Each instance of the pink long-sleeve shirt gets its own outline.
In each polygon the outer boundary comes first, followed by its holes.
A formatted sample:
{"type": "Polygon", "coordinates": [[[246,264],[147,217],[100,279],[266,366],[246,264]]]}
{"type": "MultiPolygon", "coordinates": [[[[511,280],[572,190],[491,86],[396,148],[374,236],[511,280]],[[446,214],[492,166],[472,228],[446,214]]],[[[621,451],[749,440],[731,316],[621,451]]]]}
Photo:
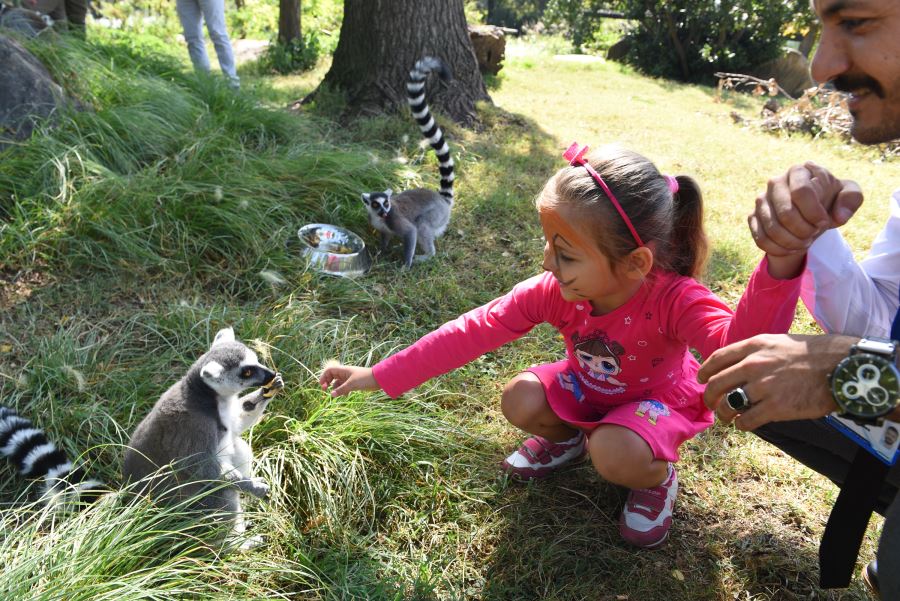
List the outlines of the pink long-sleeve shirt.
{"type": "Polygon", "coordinates": [[[762,333],[785,333],[792,323],[799,293],[800,279],[776,280],[769,275],[765,258],[752,275],[735,311],[696,280],[672,273],[660,272],[620,307],[604,315],[593,315],[589,301],[569,302],[562,297],[557,280],[548,271],[517,284],[510,292],[443,325],[412,345],[373,366],[375,380],[388,395],[395,397],[434,377],[461,366],[490,351],[526,334],[537,324],[550,323],[565,339],[567,360],[571,371],[577,375],[579,388],[592,399],[592,404],[614,406],[630,401],[655,398],[707,422],[710,418],[702,404],[702,387],[695,378],[699,365],[689,349],[694,348],[704,357],[724,345],[762,333]]]}

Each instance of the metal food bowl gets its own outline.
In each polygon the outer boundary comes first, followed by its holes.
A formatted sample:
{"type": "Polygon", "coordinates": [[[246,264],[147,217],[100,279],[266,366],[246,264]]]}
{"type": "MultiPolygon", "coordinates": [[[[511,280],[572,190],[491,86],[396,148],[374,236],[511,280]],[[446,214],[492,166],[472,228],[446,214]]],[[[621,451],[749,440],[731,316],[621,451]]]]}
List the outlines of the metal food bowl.
{"type": "Polygon", "coordinates": [[[368,271],[371,262],[362,239],[348,230],[334,225],[313,223],[303,226],[297,231],[303,256],[307,258],[310,267],[327,274],[345,277],[353,277],[362,275],[368,271]]]}

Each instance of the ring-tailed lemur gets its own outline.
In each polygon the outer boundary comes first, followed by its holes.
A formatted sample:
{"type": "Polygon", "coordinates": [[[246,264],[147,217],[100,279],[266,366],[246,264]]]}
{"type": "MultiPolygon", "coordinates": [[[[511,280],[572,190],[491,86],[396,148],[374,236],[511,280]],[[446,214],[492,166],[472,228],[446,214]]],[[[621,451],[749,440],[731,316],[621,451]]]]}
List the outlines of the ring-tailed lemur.
{"type": "MultiPolygon", "coordinates": [[[[222,512],[231,518],[234,533],[240,535],[245,529],[238,492],[244,492],[260,498],[267,496],[269,488],[263,479],[254,477],[252,471],[252,449],[240,435],[258,421],[270,400],[285,385],[280,375],[262,365],[253,351],[236,339],[230,327],[217,333],[209,350],[192,365],[185,376],[167,390],[137,427],[125,452],[123,472],[125,482],[139,482],[137,490],[170,502],[178,502],[211,491],[198,499],[196,508],[208,512],[222,512]],[[237,395],[249,387],[262,387],[242,397],[237,395]]],[[[259,539],[246,542],[246,547],[259,539]]]]}
{"type": "Polygon", "coordinates": [[[442,131],[433,118],[425,100],[425,81],[428,73],[435,70],[444,81],[451,79],[450,70],[437,58],[426,57],[417,62],[410,72],[407,87],[409,105],[422,133],[436,152],[441,176],[441,188],[439,192],[421,188],[408,190],[395,195],[390,188],[382,192],[362,193],[362,199],[367,209],[370,223],[380,232],[382,252],[386,250],[391,237],[395,235],[403,239],[404,265],[409,268],[414,260],[425,260],[435,255],[434,241],[444,233],[449,222],[453,201],[454,163],[442,131]],[[423,254],[415,256],[416,244],[422,249],[423,254]]]}
{"type": "Polygon", "coordinates": [[[98,494],[106,490],[102,481],[87,478],[83,468],[74,469],[65,452],[55,446],[41,429],[35,427],[30,420],[19,415],[12,408],[0,407],[0,452],[15,464],[20,474],[27,478],[41,480],[40,500],[56,509],[69,508],[75,503],[88,503],[96,499],[98,494]]]}

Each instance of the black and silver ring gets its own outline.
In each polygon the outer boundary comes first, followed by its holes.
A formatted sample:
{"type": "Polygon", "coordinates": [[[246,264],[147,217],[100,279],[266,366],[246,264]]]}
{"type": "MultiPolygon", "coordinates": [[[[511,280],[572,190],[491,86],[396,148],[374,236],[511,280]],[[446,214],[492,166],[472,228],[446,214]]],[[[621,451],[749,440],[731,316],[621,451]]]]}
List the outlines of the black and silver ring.
{"type": "Polygon", "coordinates": [[[729,407],[736,412],[740,412],[746,410],[751,406],[751,402],[747,394],[741,387],[738,387],[726,394],[726,401],[729,407]]]}

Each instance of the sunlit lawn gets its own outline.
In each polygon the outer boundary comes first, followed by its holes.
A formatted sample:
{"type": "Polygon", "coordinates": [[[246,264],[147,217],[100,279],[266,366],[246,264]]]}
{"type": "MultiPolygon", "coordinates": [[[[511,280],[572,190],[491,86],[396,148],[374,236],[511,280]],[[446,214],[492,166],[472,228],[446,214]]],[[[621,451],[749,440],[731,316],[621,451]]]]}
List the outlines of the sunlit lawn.
{"type": "MultiPolygon", "coordinates": [[[[755,117],[757,100],[714,101],[713,90],[646,79],[613,63],[560,60],[539,46],[513,42],[502,74],[488,83],[496,108],[482,107],[483,128],[471,132],[446,124],[452,148],[459,153],[458,204],[435,261],[398,274],[396,253],[379,259],[370,276],[350,282],[309,274],[283,244],[303,221],[336,220],[374,241],[357,198],[362,186],[436,183],[433,158],[420,151],[415,127],[404,119],[386,118],[339,125],[325,119],[334,109],[320,102],[315,116],[293,115],[305,125],[293,131],[272,120],[272,140],[230,134],[252,127],[251,108],[220,103],[226,134],[201,130],[178,157],[209,147],[209,163],[192,168],[163,158],[105,190],[103,169],[73,180],[76,208],[98,206],[97,189],[118,200],[154,184],[161,199],[190,193],[194,208],[215,205],[214,212],[186,212],[196,222],[171,248],[163,234],[141,246],[109,215],[98,212],[90,243],[80,244],[75,227],[62,219],[36,255],[22,251],[2,267],[43,273],[33,294],[0,317],[0,343],[12,345],[8,357],[0,356],[0,393],[69,440],[70,448],[120,444],[165,387],[202,351],[209,332],[229,322],[244,339],[258,338],[290,385],[253,436],[262,471],[276,486],[254,521],[271,542],[248,556],[174,566],[171,581],[196,596],[319,599],[729,599],[865,599],[860,583],[845,592],[827,593],[817,589],[816,545],[837,489],[753,437],[718,425],[686,445],[679,471],[682,486],[670,543],[658,552],[636,551],[620,542],[616,524],[625,493],[581,465],[533,486],[514,486],[498,475],[497,464],[522,438],[501,416],[497,399],[505,381],[527,365],[560,357],[563,345],[548,327],[433,382],[398,402],[362,393],[336,402],[317,391],[313,377],[325,358],[372,363],[459,313],[487,301],[539,270],[541,240],[532,201],[545,179],[562,164],[560,152],[573,139],[592,145],[616,141],[650,156],[664,172],[694,175],[706,193],[707,230],[714,245],[708,285],[734,303],[759,256],[747,232],[745,218],[769,177],[810,158],[863,185],[868,200],[845,234],[862,253],[883,222],[897,165],[878,162],[878,153],[828,140],[780,137],[733,125],[731,110],[755,117]],[[278,271],[288,282],[272,288],[256,275],[264,266],[278,271]],[[332,144],[356,161],[322,162],[332,144]],[[68,367],[87,375],[86,390],[71,381],[68,367]],[[106,255],[95,273],[86,257],[92,252],[106,255]],[[247,163],[235,162],[236,144],[245,144],[247,163]],[[265,162],[278,170],[268,186],[265,162]],[[183,169],[180,179],[169,180],[171,169],[183,169]]],[[[24,509],[4,509],[0,568],[17,566],[17,578],[56,566],[43,581],[17,589],[18,598],[56,599],[66,587],[91,598],[72,566],[92,565],[106,595],[126,598],[136,576],[108,560],[122,549],[106,539],[96,551],[81,549],[72,563],[54,554],[52,537],[40,529],[26,530],[28,546],[12,545],[24,509]]],[[[244,92],[276,112],[313,89],[325,66],[310,74],[282,78],[260,77],[243,68],[244,92]]],[[[58,532],[68,538],[107,519],[117,506],[109,502],[58,532]]],[[[119,451],[112,445],[96,452],[98,468],[109,481],[117,479],[119,451]]],[[[860,561],[872,559],[881,519],[875,519],[860,561]]],[[[0,487],[3,502],[14,500],[19,484],[11,478],[0,487]]],[[[155,584],[158,598],[179,598],[175,585],[155,584]]],[[[793,330],[815,331],[801,311],[793,330]]],[[[154,575],[166,573],[168,562],[151,562],[154,575]]],[[[140,528],[140,510],[122,517],[140,528]]],[[[27,219],[14,230],[24,240],[28,229],[27,219]]]]}

